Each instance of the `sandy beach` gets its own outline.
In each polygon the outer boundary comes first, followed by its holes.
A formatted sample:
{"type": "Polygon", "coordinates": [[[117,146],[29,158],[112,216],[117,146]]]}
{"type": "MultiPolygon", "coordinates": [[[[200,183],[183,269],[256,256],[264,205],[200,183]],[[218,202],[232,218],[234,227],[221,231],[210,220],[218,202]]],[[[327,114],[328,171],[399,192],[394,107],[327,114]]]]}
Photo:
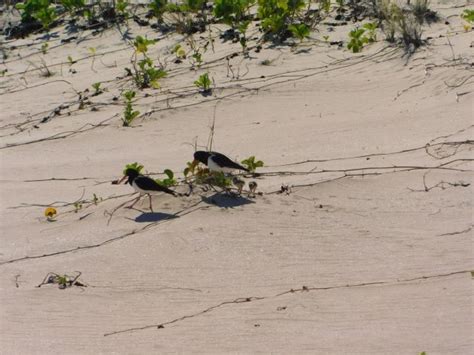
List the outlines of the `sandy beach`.
{"type": "MultiPolygon", "coordinates": [[[[194,42],[204,47],[210,33],[195,33],[192,42],[176,32],[164,33],[131,20],[98,32],[92,29],[70,34],[63,25],[53,29],[48,40],[43,32],[12,40],[2,39],[2,51],[8,55],[0,65],[5,74],[0,79],[1,134],[0,155],[0,354],[156,354],[160,353],[403,354],[471,354],[473,347],[473,245],[472,234],[473,130],[473,33],[459,15],[474,4],[468,1],[430,1],[440,20],[422,28],[426,43],[409,58],[400,47],[388,44],[380,31],[376,41],[354,54],[346,48],[347,34],[356,25],[324,26],[296,47],[250,40],[248,57],[242,55],[240,44],[222,41],[217,34],[227,26],[214,24],[215,41],[207,46],[199,67],[187,58],[178,64],[172,50],[178,43],[189,53],[194,42]],[[140,162],[149,176],[162,179],[164,169],[171,169],[180,182],[196,147],[206,149],[214,121],[213,149],[239,162],[251,155],[265,162],[257,177],[244,175],[244,180],[258,182],[256,198],[195,189],[189,196],[155,196],[151,213],[145,197],[132,210],[122,207],[136,197],[130,185],[114,185],[127,163],[140,162]],[[133,48],[126,39],[139,36],[157,40],[146,54],[166,67],[167,76],[159,80],[161,88],[137,90],[124,68],[132,68],[133,48]],[[82,285],[60,290],[56,284],[38,286],[48,273],[77,276],[82,285]],[[124,90],[135,90],[134,108],[140,112],[129,128],[123,126],[124,90]],[[212,79],[211,94],[202,95],[193,82],[204,72],[212,79]],[[46,207],[54,207],[58,213],[53,223],[44,217],[46,207]],[[93,83],[101,82],[100,94],[94,95],[93,83]],[[322,39],[328,34],[331,42],[345,41],[340,47],[322,39]]],[[[175,189],[184,195],[190,189],[182,182],[175,189]]],[[[258,38],[258,29],[250,27],[248,38],[258,38]]]]}

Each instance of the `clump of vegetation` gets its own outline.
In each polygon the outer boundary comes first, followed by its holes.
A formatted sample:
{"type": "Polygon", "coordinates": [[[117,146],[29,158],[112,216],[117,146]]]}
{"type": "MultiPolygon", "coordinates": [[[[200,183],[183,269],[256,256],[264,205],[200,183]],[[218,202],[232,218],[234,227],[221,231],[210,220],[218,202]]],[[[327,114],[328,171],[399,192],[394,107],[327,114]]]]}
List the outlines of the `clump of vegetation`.
{"type": "Polygon", "coordinates": [[[133,109],[132,102],[136,95],[135,91],[128,90],[123,93],[123,97],[125,98],[125,106],[123,120],[123,126],[129,127],[132,122],[140,113],[140,111],[136,110],[133,109]]]}
{"type": "Polygon", "coordinates": [[[83,11],[86,6],[85,1],[86,0],[60,0],[61,5],[63,5],[66,10],[72,13],[73,12],[78,12],[83,11]]]}
{"type": "Polygon", "coordinates": [[[169,187],[173,186],[177,184],[177,180],[174,177],[174,172],[169,169],[165,169],[164,172],[164,174],[168,177],[164,179],[155,179],[156,182],[160,185],[165,187],[169,187]]]}
{"type": "Polygon", "coordinates": [[[43,55],[47,54],[48,48],[49,48],[49,44],[48,43],[44,43],[41,45],[41,49],[40,47],[42,54],[43,52],[43,55]]]}
{"type": "Polygon", "coordinates": [[[143,165],[136,162],[128,164],[127,163],[123,171],[123,175],[126,175],[126,171],[129,169],[133,169],[134,170],[138,173],[140,174],[144,167],[143,165]]]}
{"type": "Polygon", "coordinates": [[[176,55],[176,58],[181,60],[186,58],[186,52],[184,48],[179,44],[177,44],[174,48],[172,52],[176,55]]]}
{"type": "Polygon", "coordinates": [[[425,22],[429,23],[434,22],[438,20],[438,15],[434,11],[429,8],[430,2],[430,0],[416,0],[409,6],[411,7],[411,11],[417,20],[418,23],[422,24],[425,22]]]}
{"type": "Polygon", "coordinates": [[[464,24],[464,29],[466,32],[472,29],[472,25],[474,24],[474,10],[472,9],[465,9],[461,15],[461,19],[462,17],[467,23],[468,24],[464,24]]]}
{"type": "Polygon", "coordinates": [[[303,23],[299,23],[301,24],[292,24],[288,26],[289,31],[290,30],[294,37],[298,39],[299,39],[301,43],[302,41],[310,36],[310,31],[309,27],[305,24],[303,23]]]}
{"type": "Polygon", "coordinates": [[[211,80],[209,77],[208,73],[203,73],[205,74],[200,75],[198,79],[194,83],[200,90],[203,95],[209,95],[211,92],[211,80]]]}
{"type": "Polygon", "coordinates": [[[422,35],[422,25],[424,21],[420,16],[420,9],[417,16],[412,7],[406,8],[402,8],[396,3],[389,0],[381,0],[378,6],[379,16],[382,20],[382,28],[388,42],[401,44],[405,49],[407,53],[412,53],[424,43],[421,37],[422,35]]]}
{"type": "Polygon", "coordinates": [[[472,24],[473,22],[474,24],[474,9],[468,9],[464,10],[461,16],[464,20],[472,24]]]}
{"type": "Polygon", "coordinates": [[[157,20],[158,22],[162,22],[163,20],[163,16],[167,9],[168,1],[166,0],[152,0],[150,4],[149,3],[149,8],[152,14],[157,20]]]}
{"type": "Polygon", "coordinates": [[[199,32],[204,32],[208,23],[207,16],[208,15],[207,11],[206,0],[185,0],[181,3],[169,3],[166,8],[169,13],[169,17],[175,30],[179,33],[190,35],[199,32]]]}
{"type": "Polygon", "coordinates": [[[99,197],[94,193],[93,192],[92,203],[97,206],[99,202],[102,202],[103,200],[103,198],[101,197],[99,197]]]}
{"type": "Polygon", "coordinates": [[[75,209],[74,212],[75,213],[77,213],[82,209],[83,205],[82,201],[77,201],[76,203],[75,201],[73,205],[75,209]]]}
{"type": "Polygon", "coordinates": [[[244,52],[247,47],[247,41],[246,32],[250,23],[251,16],[249,9],[255,4],[256,0],[215,0],[213,13],[217,20],[223,22],[231,27],[231,33],[240,43],[244,52]]]}
{"type": "Polygon", "coordinates": [[[353,53],[357,53],[360,52],[365,44],[372,43],[376,41],[376,33],[377,25],[373,23],[366,23],[360,28],[352,30],[349,34],[350,40],[347,46],[348,49],[352,50],[353,53]]]}
{"type": "Polygon", "coordinates": [[[232,184],[232,179],[224,174],[223,172],[212,172],[214,173],[210,174],[210,179],[208,179],[207,183],[221,188],[224,189],[228,189],[232,184]]]}
{"type": "Polygon", "coordinates": [[[351,49],[353,53],[357,53],[361,51],[364,45],[364,44],[368,43],[368,41],[367,37],[363,36],[365,29],[361,28],[357,28],[352,30],[351,30],[349,34],[350,40],[347,46],[347,47],[350,51],[351,49]]]}
{"type": "Polygon", "coordinates": [[[273,37],[274,39],[283,40],[291,36],[291,32],[288,27],[291,24],[296,20],[306,6],[305,0],[258,0],[258,17],[262,20],[261,25],[266,34],[273,37]]]}
{"type": "Polygon", "coordinates": [[[92,88],[94,89],[94,93],[91,95],[95,96],[99,95],[103,93],[103,91],[101,87],[101,83],[99,82],[97,82],[92,84],[92,88]]]}
{"type": "Polygon", "coordinates": [[[256,160],[255,156],[250,156],[250,157],[241,161],[242,164],[252,173],[254,173],[255,172],[257,168],[262,167],[264,166],[264,162],[260,160],[256,160]]]}
{"type": "Polygon", "coordinates": [[[20,10],[21,14],[21,19],[22,23],[30,23],[36,21],[40,22],[44,29],[49,29],[50,25],[54,22],[57,16],[55,8],[52,4],[50,0],[27,0],[27,1],[16,4],[16,9],[20,10]]]}
{"type": "Polygon", "coordinates": [[[62,275],[51,272],[48,273],[40,284],[35,287],[39,287],[38,288],[44,285],[53,284],[57,284],[59,289],[65,289],[69,287],[75,286],[82,287],[86,287],[86,285],[78,280],[82,273],[78,271],[76,276],[71,276],[64,274],[62,275]]]}
{"type": "Polygon", "coordinates": [[[157,42],[141,36],[137,36],[133,43],[135,50],[132,57],[132,63],[134,71],[132,74],[136,85],[140,89],[151,87],[156,89],[160,87],[159,80],[167,75],[163,69],[154,67],[154,63],[148,55],[147,56],[148,46],[156,43],[157,42]],[[140,54],[141,60],[137,59],[140,54]]]}

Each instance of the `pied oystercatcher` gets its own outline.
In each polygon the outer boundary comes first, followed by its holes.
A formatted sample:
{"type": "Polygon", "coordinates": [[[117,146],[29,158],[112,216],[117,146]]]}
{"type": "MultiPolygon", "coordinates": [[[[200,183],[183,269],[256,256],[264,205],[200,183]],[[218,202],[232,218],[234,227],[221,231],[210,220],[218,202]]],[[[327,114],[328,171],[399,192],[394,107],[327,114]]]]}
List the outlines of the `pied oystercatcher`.
{"type": "Polygon", "coordinates": [[[210,152],[204,151],[196,151],[194,154],[194,163],[200,162],[208,166],[209,170],[219,172],[229,173],[234,170],[242,170],[248,172],[250,171],[248,169],[233,161],[226,156],[220,153],[211,151],[210,152]]]}
{"type": "Polygon", "coordinates": [[[151,195],[163,192],[170,194],[174,196],[180,195],[174,191],[167,188],[158,184],[155,180],[146,176],[139,174],[137,170],[129,168],[125,171],[125,175],[119,180],[117,184],[119,184],[128,177],[127,181],[136,191],[140,193],[138,197],[129,208],[132,208],[144,194],[149,195],[150,209],[153,213],[151,195]]]}

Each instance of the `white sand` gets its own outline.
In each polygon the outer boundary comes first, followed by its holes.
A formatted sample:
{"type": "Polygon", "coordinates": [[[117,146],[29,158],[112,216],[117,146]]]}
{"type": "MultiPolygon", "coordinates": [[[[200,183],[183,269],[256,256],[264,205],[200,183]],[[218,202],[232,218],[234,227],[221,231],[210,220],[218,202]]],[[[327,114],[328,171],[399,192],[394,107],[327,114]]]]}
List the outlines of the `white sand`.
{"type": "MultiPolygon", "coordinates": [[[[356,54],[321,43],[306,47],[307,52],[293,53],[287,47],[251,52],[251,60],[231,59],[236,79],[227,76],[226,60],[213,61],[239,50],[238,45],[218,43],[204,55],[205,63],[198,72],[189,70],[189,64],[169,64],[161,91],[148,89],[138,93],[140,112],[157,111],[127,128],[121,127],[122,100],[112,105],[110,99],[133,84],[115,77],[123,75],[132,52],[114,28],[78,44],[66,44],[23,59],[12,56],[7,61],[8,72],[1,83],[1,145],[0,354],[137,354],[170,352],[199,353],[245,353],[420,354],[469,354],[472,350],[472,193],[472,144],[453,143],[472,139],[472,32],[464,32],[458,15],[464,8],[450,8],[454,2],[433,2],[444,20],[425,29],[431,45],[422,48],[407,62],[402,52],[379,41],[356,54]],[[275,174],[257,179],[262,196],[250,200],[215,197],[217,205],[196,195],[186,198],[154,197],[154,209],[162,214],[149,215],[147,198],[137,205],[138,210],[118,209],[111,220],[104,213],[133,198],[131,187],[111,185],[127,163],[139,161],[150,173],[172,168],[178,175],[192,157],[194,137],[205,146],[217,101],[214,149],[240,160],[254,154],[267,165],[261,172],[311,172],[298,175],[275,174]],[[40,120],[57,106],[78,99],[71,86],[82,91],[100,80],[108,92],[89,99],[99,111],[69,109],[45,123],[33,122],[14,128],[29,119],[40,120]],[[76,270],[82,272],[80,280],[90,286],[61,290],[52,285],[35,288],[48,272],[73,275],[76,270]],[[211,97],[202,97],[191,83],[207,70],[217,86],[211,97]],[[43,79],[36,71],[20,74],[43,58],[47,64],[65,62],[51,68],[57,75],[43,79]],[[86,205],[76,214],[68,203],[95,195],[106,200],[96,205],[86,205]],[[78,74],[68,73],[67,55],[77,59],[89,55],[90,46],[99,54],[72,65],[78,74]],[[61,139],[36,141],[80,129],[88,129],[105,120],[106,125],[61,139]],[[43,209],[54,202],[59,214],[56,222],[46,222],[43,209]],[[294,185],[290,195],[273,193],[283,184],[294,185]],[[182,211],[179,218],[163,220],[167,215],[182,211]],[[164,100],[185,93],[196,93],[180,99],[164,100]],[[265,59],[273,60],[269,67],[258,64],[265,59]],[[106,199],[128,193],[122,198],[106,199]]],[[[152,47],[151,57],[171,60],[164,50],[183,40],[175,34],[152,47]]],[[[350,25],[331,33],[332,40],[345,39],[350,25]]],[[[24,56],[38,50],[39,44],[14,51],[24,56]]],[[[132,25],[132,34],[146,33],[132,25]]],[[[16,45],[32,42],[30,38],[16,41],[16,45]]]]}

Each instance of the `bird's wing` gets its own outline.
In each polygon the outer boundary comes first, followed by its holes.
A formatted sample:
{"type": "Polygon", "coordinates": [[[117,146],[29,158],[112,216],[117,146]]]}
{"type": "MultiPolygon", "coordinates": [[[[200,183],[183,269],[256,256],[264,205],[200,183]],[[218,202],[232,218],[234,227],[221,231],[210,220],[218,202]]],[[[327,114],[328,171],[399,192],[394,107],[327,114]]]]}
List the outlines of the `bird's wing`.
{"type": "Polygon", "coordinates": [[[212,151],[211,159],[217,164],[222,167],[224,167],[243,170],[248,172],[249,170],[248,169],[233,161],[224,155],[219,153],[213,152],[212,151]]]}
{"type": "Polygon", "coordinates": [[[176,192],[158,184],[156,181],[148,177],[144,176],[137,176],[139,177],[135,178],[135,182],[137,186],[144,190],[156,191],[168,193],[169,194],[176,195],[176,192]]]}

